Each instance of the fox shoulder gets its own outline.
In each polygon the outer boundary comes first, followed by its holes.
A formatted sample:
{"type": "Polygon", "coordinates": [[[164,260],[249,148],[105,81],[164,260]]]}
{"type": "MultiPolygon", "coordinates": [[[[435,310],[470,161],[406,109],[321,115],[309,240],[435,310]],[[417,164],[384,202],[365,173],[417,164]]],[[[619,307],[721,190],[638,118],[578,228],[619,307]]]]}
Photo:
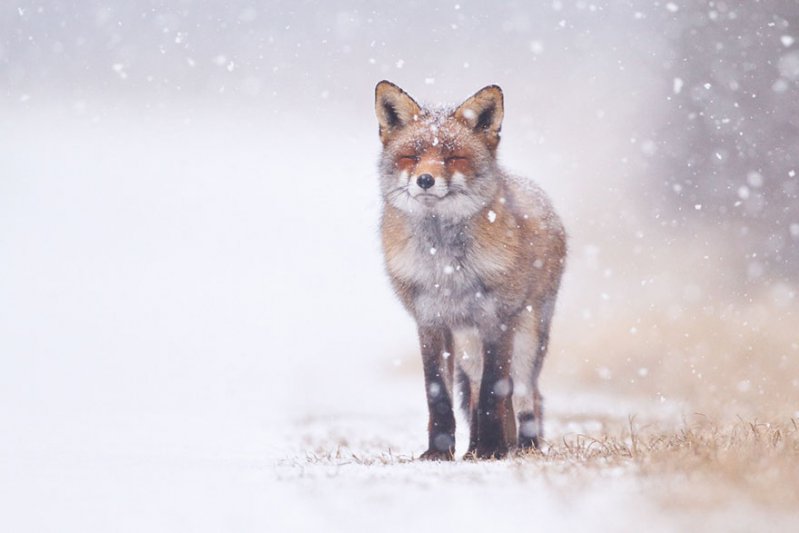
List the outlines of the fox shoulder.
{"type": "Polygon", "coordinates": [[[518,220],[507,204],[503,197],[497,199],[484,209],[474,221],[472,228],[472,233],[474,257],[474,267],[488,284],[499,284],[523,260],[522,235],[518,220]]]}

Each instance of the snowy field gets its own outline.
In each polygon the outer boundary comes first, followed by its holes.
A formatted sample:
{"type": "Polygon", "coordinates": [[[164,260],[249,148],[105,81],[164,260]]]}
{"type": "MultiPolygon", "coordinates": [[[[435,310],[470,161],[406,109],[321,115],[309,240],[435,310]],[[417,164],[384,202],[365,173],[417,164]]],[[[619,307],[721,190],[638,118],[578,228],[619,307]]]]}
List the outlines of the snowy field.
{"type": "MultiPolygon", "coordinates": [[[[482,3],[310,2],[191,1],[81,2],[16,0],[0,5],[0,532],[209,531],[528,531],[799,531],[799,317],[796,123],[799,82],[799,9],[792,2],[575,1],[482,3]],[[459,102],[484,85],[498,83],[506,94],[500,159],[510,171],[532,178],[547,191],[568,229],[570,252],[541,383],[546,402],[546,441],[541,453],[499,461],[426,463],[415,460],[426,447],[426,405],[415,327],[392,293],[384,271],[377,232],[380,206],[376,174],[379,144],[373,108],[374,84],[386,77],[423,102],[459,102]]],[[[464,423],[458,418],[458,458],[465,450],[464,423]]]]}
{"type": "MultiPolygon", "coordinates": [[[[374,139],[348,135],[333,155],[317,148],[309,155],[297,146],[322,146],[325,132],[292,124],[271,137],[258,131],[259,118],[174,113],[167,118],[108,112],[98,119],[54,110],[18,114],[2,124],[3,170],[17,179],[0,181],[0,296],[0,338],[2,342],[0,474],[1,528],[6,531],[331,531],[475,529],[479,527],[544,527],[549,530],[678,531],[701,522],[704,530],[740,531],[786,529],[799,518],[794,510],[749,502],[746,490],[711,494],[699,505],[674,504],[673,498],[692,483],[690,474],[646,474],[635,461],[582,464],[579,460],[531,458],[495,462],[436,464],[413,461],[424,448],[426,416],[413,324],[393,298],[383,273],[376,235],[378,204],[372,169],[374,139]]],[[[639,426],[680,427],[692,410],[679,402],[642,399],[579,386],[566,372],[545,372],[548,438],[552,443],[581,434],[599,438],[608,431],[625,440],[631,414],[639,426]]],[[[565,283],[561,323],[573,320],[579,284],[571,273],[565,283]]]]}

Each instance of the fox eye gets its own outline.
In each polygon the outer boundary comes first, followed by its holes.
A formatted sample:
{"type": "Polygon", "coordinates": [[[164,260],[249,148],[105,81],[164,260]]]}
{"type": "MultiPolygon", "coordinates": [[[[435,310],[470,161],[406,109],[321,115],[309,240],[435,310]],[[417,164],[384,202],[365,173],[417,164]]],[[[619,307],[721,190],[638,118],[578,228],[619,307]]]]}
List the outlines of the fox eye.
{"type": "Polygon", "coordinates": [[[459,161],[467,159],[466,157],[462,156],[450,156],[446,158],[446,162],[450,162],[459,161]]]}
{"type": "Polygon", "coordinates": [[[402,160],[411,161],[419,161],[419,156],[410,154],[411,155],[404,155],[400,156],[401,161],[402,160]]]}

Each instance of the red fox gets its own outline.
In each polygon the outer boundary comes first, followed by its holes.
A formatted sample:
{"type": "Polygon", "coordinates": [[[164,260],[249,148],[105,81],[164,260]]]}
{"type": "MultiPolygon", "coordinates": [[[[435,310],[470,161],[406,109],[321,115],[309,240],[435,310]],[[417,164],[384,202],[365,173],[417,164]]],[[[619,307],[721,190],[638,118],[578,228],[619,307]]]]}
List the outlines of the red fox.
{"type": "Polygon", "coordinates": [[[503,172],[496,157],[504,111],[502,90],[496,85],[485,87],[456,108],[422,107],[398,86],[383,80],[376,87],[376,112],[383,149],[379,164],[380,184],[384,204],[380,231],[386,267],[396,294],[416,321],[423,362],[429,418],[427,450],[420,457],[429,460],[453,460],[455,451],[455,423],[453,403],[455,367],[462,403],[471,427],[467,458],[502,458],[512,449],[538,448],[543,434],[543,400],[537,384],[549,342],[549,331],[566,256],[566,237],[563,225],[543,191],[532,183],[503,172]]]}

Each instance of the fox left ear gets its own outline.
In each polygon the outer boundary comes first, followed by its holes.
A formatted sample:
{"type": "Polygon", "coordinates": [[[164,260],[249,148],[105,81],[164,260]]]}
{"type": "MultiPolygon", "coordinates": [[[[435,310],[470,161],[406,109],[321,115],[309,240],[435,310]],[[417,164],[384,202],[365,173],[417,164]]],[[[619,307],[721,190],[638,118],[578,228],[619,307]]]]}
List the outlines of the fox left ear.
{"type": "Polygon", "coordinates": [[[482,135],[490,150],[495,150],[499,142],[501,126],[504,115],[504,102],[503,93],[500,87],[496,85],[491,85],[482,89],[469,98],[454,111],[455,118],[477,133],[482,135]]]}
{"type": "Polygon", "coordinates": [[[408,94],[396,85],[384,80],[377,84],[375,91],[375,108],[378,121],[380,138],[384,145],[399,131],[418,117],[421,113],[421,108],[408,94]]]}

